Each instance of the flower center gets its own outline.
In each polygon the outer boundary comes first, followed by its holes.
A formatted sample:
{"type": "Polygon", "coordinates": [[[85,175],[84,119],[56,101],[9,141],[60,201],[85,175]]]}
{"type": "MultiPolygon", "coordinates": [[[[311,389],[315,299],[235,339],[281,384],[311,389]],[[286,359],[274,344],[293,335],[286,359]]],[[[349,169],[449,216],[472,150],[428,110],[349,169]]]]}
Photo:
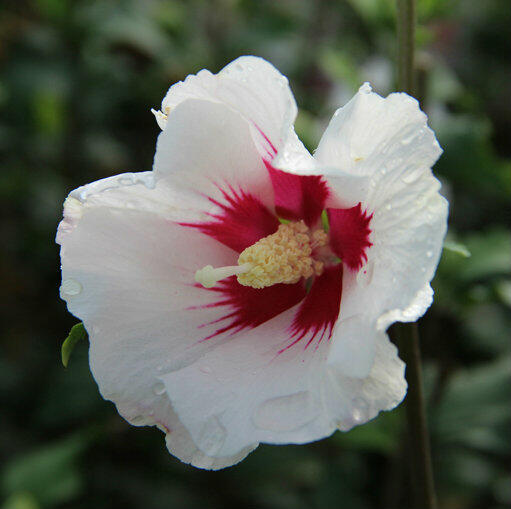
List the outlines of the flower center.
{"type": "Polygon", "coordinates": [[[256,288],[263,288],[279,283],[290,284],[297,283],[302,277],[307,278],[313,275],[321,275],[323,268],[323,262],[314,259],[312,255],[315,249],[327,245],[327,235],[322,229],[311,232],[303,221],[280,224],[276,232],[263,238],[243,251],[239,257],[237,266],[215,268],[207,266],[197,271],[194,278],[205,287],[212,287],[217,281],[236,274],[239,284],[256,288]]]}

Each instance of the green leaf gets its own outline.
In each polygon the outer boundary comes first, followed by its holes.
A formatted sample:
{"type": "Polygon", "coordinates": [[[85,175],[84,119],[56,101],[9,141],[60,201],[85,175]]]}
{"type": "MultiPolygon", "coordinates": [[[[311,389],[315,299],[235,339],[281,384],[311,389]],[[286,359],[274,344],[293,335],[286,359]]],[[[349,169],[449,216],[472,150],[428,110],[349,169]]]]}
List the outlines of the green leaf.
{"type": "Polygon", "coordinates": [[[37,501],[30,493],[20,492],[21,493],[16,493],[9,497],[4,503],[1,509],[39,509],[39,505],[37,501]]]}
{"type": "Polygon", "coordinates": [[[461,243],[450,241],[445,241],[443,247],[443,249],[447,250],[460,255],[461,256],[467,258],[471,256],[471,253],[465,245],[461,243]]]}
{"type": "Polygon", "coordinates": [[[67,502],[77,496],[83,490],[83,483],[78,466],[79,457],[85,449],[89,440],[88,436],[82,435],[74,435],[58,441],[52,442],[34,450],[30,450],[25,454],[17,456],[3,466],[0,489],[10,498],[11,507],[27,509],[34,509],[35,503],[42,506],[51,507],[67,502]],[[13,504],[17,501],[17,506],[13,504]]]}
{"type": "Polygon", "coordinates": [[[86,339],[88,337],[82,321],[72,327],[67,338],[63,342],[61,349],[62,364],[67,367],[72,352],[77,343],[82,339],[86,339]]]}

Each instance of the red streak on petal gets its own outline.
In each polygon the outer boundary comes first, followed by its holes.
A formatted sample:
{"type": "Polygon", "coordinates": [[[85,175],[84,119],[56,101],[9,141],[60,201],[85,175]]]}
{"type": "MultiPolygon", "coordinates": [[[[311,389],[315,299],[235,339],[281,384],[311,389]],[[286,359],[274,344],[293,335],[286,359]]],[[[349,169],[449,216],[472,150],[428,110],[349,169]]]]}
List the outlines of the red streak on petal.
{"type": "Polygon", "coordinates": [[[307,342],[304,347],[306,350],[316,338],[317,340],[317,347],[324,338],[330,339],[332,332],[340,311],[342,291],[342,282],[343,268],[342,263],[338,265],[327,267],[321,275],[315,279],[309,292],[303,301],[298,310],[291,326],[291,336],[292,342],[282,349],[279,353],[282,353],[305,338],[307,342]]]}
{"type": "Polygon", "coordinates": [[[352,270],[359,270],[367,260],[366,250],[373,244],[369,240],[369,236],[371,232],[369,225],[372,218],[372,214],[368,216],[367,211],[362,212],[361,203],[351,208],[345,209],[338,208],[338,209],[331,208],[327,209],[328,216],[330,227],[330,245],[335,254],[352,270]]]}
{"type": "Polygon", "coordinates": [[[209,308],[226,306],[229,311],[218,319],[203,325],[204,326],[228,320],[226,324],[207,337],[203,341],[227,332],[234,334],[242,330],[255,328],[297,304],[305,297],[306,291],[303,283],[289,284],[278,284],[262,289],[257,289],[239,284],[234,275],[220,282],[214,287],[206,290],[219,293],[221,297],[219,301],[203,307],[209,308]]]}
{"type": "Polygon", "coordinates": [[[302,219],[311,227],[319,218],[324,207],[325,202],[329,194],[329,190],[325,181],[319,176],[305,176],[292,174],[276,169],[268,161],[264,161],[270,176],[274,190],[276,211],[278,216],[290,220],[298,220],[302,219]]]}
{"type": "Polygon", "coordinates": [[[261,129],[255,124],[254,124],[257,130],[260,134],[268,146],[269,148],[266,149],[268,154],[269,155],[272,160],[277,153],[277,149],[276,148],[271,141],[261,129]]]}
{"type": "Polygon", "coordinates": [[[279,223],[276,217],[254,196],[242,190],[237,191],[229,185],[229,191],[221,190],[225,202],[221,202],[212,198],[208,200],[220,208],[221,212],[217,214],[209,214],[213,219],[213,221],[201,223],[179,223],[183,226],[198,228],[200,231],[236,251],[241,252],[262,238],[274,233],[278,229],[279,223]]]}

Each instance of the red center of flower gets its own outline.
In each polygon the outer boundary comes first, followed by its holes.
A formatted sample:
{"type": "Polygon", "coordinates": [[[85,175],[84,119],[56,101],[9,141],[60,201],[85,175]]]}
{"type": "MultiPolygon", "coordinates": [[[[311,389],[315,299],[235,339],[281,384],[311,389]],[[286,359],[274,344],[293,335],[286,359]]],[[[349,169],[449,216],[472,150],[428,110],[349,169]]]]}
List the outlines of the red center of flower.
{"type": "Polygon", "coordinates": [[[371,215],[361,209],[361,204],[350,208],[334,208],[324,207],[331,192],[321,176],[302,176],[284,172],[273,167],[270,162],[265,161],[275,196],[275,212],[271,211],[247,190],[230,188],[222,191],[223,201],[209,200],[220,208],[218,213],[210,214],[211,220],[203,223],[183,224],[183,226],[195,228],[239,253],[238,265],[216,269],[208,266],[198,273],[198,281],[210,281],[205,290],[217,293],[220,299],[206,307],[218,307],[222,314],[218,319],[205,325],[218,324],[218,328],[204,340],[227,333],[231,335],[243,330],[256,327],[300,303],[289,326],[289,341],[282,347],[281,352],[302,341],[305,348],[326,338],[330,338],[340,311],[344,270],[360,270],[367,260],[366,250],[372,245],[369,240],[371,215]],[[263,285],[253,274],[260,275],[269,266],[273,271],[263,275],[263,285]],[[328,221],[328,232],[324,231],[321,220],[322,213],[328,221]],[[321,237],[322,241],[314,242],[321,237]]]}

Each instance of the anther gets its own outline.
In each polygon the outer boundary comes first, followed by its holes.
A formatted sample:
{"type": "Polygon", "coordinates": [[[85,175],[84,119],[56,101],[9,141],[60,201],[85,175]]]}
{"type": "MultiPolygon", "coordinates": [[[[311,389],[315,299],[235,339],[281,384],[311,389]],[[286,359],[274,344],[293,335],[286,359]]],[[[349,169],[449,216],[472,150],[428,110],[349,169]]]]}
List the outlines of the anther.
{"type": "Polygon", "coordinates": [[[274,233],[263,238],[247,248],[240,254],[237,266],[214,268],[209,265],[197,271],[195,275],[195,280],[207,288],[214,286],[217,282],[230,276],[237,275],[238,282],[242,285],[257,288],[262,288],[281,283],[288,284],[296,283],[302,278],[306,279],[314,275],[320,276],[323,271],[323,262],[315,260],[312,256],[313,250],[327,245],[328,235],[322,230],[317,230],[311,234],[306,224],[302,221],[280,224],[278,230],[274,233]]]}

